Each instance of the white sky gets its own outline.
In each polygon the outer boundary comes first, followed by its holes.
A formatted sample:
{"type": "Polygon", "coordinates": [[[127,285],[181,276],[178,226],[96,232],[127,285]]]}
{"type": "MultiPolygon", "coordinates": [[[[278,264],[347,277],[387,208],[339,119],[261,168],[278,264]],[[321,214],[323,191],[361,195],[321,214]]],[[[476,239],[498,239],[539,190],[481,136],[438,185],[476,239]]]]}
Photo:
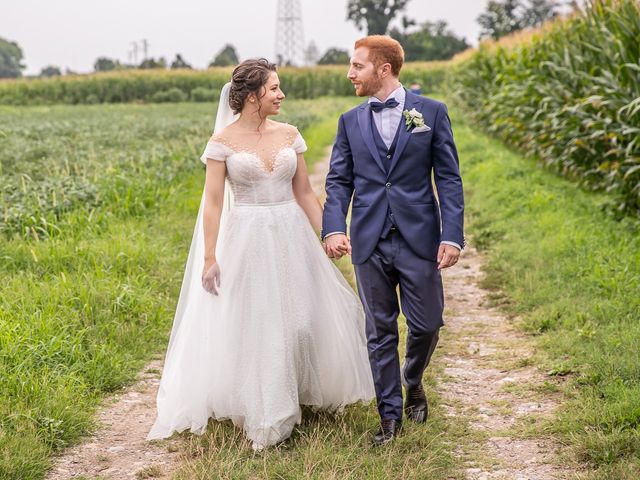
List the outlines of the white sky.
{"type": "MultiPolygon", "coordinates": [[[[132,42],[147,39],[149,43],[149,56],[164,56],[169,63],[179,52],[194,68],[204,68],[225,43],[231,43],[235,46],[241,59],[258,56],[274,59],[277,6],[278,0],[174,0],[116,0],[102,1],[80,0],[0,0],[0,37],[17,42],[23,50],[27,74],[38,74],[42,67],[50,64],[80,72],[90,72],[97,57],[105,56],[127,62],[132,42]]],[[[306,44],[313,39],[321,53],[333,46],[350,50],[355,40],[365,34],[356,29],[352,22],[346,22],[346,0],[300,0],[306,44]]],[[[455,33],[466,38],[468,42],[475,44],[480,30],[475,19],[484,9],[488,0],[410,0],[404,14],[420,22],[444,19],[455,33]]]]}

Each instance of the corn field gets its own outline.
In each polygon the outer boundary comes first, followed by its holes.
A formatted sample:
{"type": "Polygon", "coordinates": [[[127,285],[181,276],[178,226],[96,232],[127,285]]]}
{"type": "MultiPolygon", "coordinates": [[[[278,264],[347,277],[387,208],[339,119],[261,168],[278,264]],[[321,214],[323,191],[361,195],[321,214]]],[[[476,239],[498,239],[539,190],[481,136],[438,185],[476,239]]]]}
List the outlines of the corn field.
{"type": "MultiPolygon", "coordinates": [[[[191,101],[198,102],[208,102],[217,100],[221,87],[230,79],[232,68],[212,68],[204,71],[190,70],[130,70],[44,79],[0,80],[0,105],[85,104],[139,102],[154,103],[191,101]]],[[[283,68],[278,71],[283,89],[290,98],[309,99],[324,96],[353,96],[353,87],[346,77],[347,65],[308,68],[283,68]]],[[[407,83],[418,81],[425,91],[432,91],[440,86],[444,76],[446,63],[442,62],[408,63],[403,69],[401,79],[407,83]]]]}
{"type": "Polygon", "coordinates": [[[607,191],[613,194],[616,209],[627,212],[640,212],[640,4],[635,0],[600,0],[589,3],[584,12],[577,11],[569,18],[555,22],[535,32],[481,45],[477,52],[461,60],[450,72],[454,97],[478,125],[573,180],[590,189],[607,191]]]}

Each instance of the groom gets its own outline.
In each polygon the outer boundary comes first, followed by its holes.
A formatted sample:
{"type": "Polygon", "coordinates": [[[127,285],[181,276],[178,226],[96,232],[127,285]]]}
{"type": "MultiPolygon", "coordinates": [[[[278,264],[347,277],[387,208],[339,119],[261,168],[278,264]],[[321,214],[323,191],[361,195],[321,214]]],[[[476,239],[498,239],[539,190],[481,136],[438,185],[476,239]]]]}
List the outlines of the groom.
{"type": "Polygon", "coordinates": [[[422,424],[427,418],[428,406],[422,385],[422,377],[437,343],[442,320],[444,296],[440,270],[455,264],[465,243],[463,235],[463,193],[457,154],[446,106],[440,102],[410,93],[397,80],[405,57],[401,45],[390,37],[375,35],[357,41],[348,74],[358,96],[369,97],[367,102],[341,115],[326,182],[327,197],[324,209],[322,236],[327,254],[336,259],[347,253],[352,254],[359,294],[365,310],[369,357],[373,374],[381,427],[373,439],[376,446],[391,442],[401,429],[403,413],[402,384],[406,390],[404,412],[409,419],[422,424]],[[408,325],[405,360],[401,369],[398,352],[398,285],[400,293],[400,304],[408,325]],[[352,197],[351,240],[346,235],[346,216],[352,197]]]}

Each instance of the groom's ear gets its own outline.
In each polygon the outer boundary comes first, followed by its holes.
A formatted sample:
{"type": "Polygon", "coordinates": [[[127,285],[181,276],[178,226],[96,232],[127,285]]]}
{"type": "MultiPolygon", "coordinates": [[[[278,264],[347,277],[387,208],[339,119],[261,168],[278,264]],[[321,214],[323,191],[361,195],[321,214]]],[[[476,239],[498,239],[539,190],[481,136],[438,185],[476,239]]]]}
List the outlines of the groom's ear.
{"type": "Polygon", "coordinates": [[[379,68],[379,72],[380,77],[385,78],[390,75],[392,74],[392,70],[391,65],[390,63],[383,63],[379,68]]]}

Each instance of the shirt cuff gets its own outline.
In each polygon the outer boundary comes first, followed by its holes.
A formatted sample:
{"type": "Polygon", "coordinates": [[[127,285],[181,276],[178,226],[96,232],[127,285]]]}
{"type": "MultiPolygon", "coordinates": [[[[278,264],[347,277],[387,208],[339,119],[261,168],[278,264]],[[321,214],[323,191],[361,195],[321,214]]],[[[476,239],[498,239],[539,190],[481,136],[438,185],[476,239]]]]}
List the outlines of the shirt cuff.
{"type": "Polygon", "coordinates": [[[455,247],[459,250],[462,250],[461,246],[457,243],[450,241],[442,241],[439,243],[450,245],[455,247]]]}
{"type": "Polygon", "coordinates": [[[333,235],[335,235],[340,234],[345,235],[345,232],[337,231],[333,232],[331,232],[326,234],[322,239],[323,240],[324,240],[329,237],[333,235]]]}

